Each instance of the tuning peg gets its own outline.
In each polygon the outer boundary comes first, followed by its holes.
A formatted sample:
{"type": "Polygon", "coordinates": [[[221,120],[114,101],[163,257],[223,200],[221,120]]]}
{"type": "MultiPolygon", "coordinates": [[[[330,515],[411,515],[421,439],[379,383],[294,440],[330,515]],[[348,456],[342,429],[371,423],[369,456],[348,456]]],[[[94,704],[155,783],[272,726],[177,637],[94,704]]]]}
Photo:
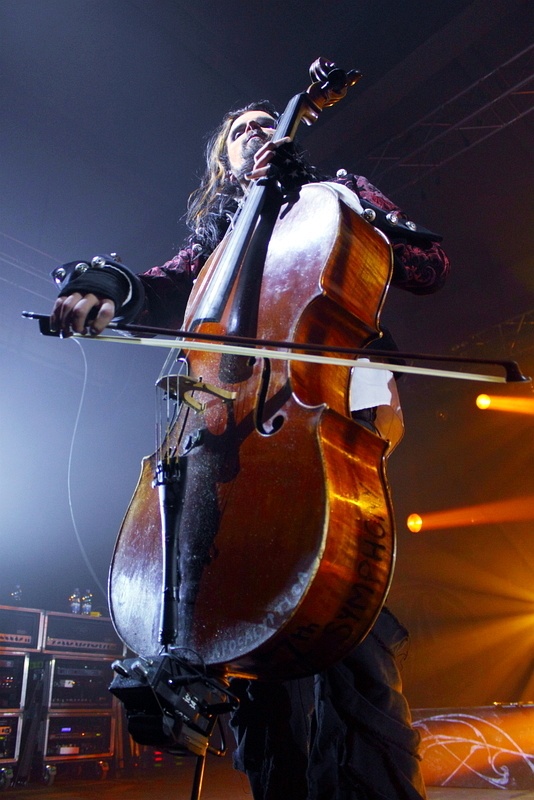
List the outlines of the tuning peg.
{"type": "Polygon", "coordinates": [[[346,73],[347,85],[350,87],[354,86],[363,76],[362,72],[358,70],[351,70],[346,73]]]}
{"type": "Polygon", "coordinates": [[[347,72],[337,67],[335,63],[326,58],[320,57],[310,66],[309,73],[312,80],[316,87],[315,93],[311,94],[317,98],[317,90],[324,95],[322,107],[333,104],[343,97],[346,93],[347,89],[356,84],[362,78],[362,73],[358,70],[351,70],[347,72]]]}

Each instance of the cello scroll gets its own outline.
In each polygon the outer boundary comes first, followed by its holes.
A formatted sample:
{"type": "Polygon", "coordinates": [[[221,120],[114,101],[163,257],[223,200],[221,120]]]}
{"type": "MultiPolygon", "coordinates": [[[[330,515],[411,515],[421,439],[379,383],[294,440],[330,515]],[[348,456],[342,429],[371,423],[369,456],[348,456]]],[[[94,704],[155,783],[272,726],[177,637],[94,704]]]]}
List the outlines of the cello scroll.
{"type": "Polygon", "coordinates": [[[345,97],[347,91],[361,79],[362,73],[357,70],[351,70],[347,72],[337,67],[334,62],[320,56],[310,67],[309,74],[313,83],[308,89],[308,94],[315,104],[321,109],[330,107],[345,97]]]}

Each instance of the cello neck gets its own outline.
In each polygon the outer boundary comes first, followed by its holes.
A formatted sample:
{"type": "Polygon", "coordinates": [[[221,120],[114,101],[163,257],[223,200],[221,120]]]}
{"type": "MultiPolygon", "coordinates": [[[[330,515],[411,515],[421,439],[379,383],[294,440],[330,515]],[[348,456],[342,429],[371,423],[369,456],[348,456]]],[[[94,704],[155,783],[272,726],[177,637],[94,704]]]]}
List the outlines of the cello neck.
{"type": "MultiPolygon", "coordinates": [[[[270,225],[274,225],[273,213],[269,214],[263,231],[259,230],[258,222],[266,206],[267,199],[272,200],[271,212],[278,211],[281,198],[273,179],[264,179],[252,185],[248,192],[214,275],[195,301],[195,307],[190,317],[189,329],[193,329],[203,322],[220,322],[232,291],[236,286],[236,294],[228,331],[232,335],[255,336],[256,307],[261,286],[261,255],[266,246],[270,225]]],[[[311,125],[317,120],[322,108],[332,105],[345,95],[348,87],[355,84],[361,75],[353,71],[346,73],[325,59],[319,59],[310,66],[310,76],[313,82],[307,90],[292,97],[281,116],[273,136],[274,143],[288,136],[292,141],[301,122],[311,125]]]]}

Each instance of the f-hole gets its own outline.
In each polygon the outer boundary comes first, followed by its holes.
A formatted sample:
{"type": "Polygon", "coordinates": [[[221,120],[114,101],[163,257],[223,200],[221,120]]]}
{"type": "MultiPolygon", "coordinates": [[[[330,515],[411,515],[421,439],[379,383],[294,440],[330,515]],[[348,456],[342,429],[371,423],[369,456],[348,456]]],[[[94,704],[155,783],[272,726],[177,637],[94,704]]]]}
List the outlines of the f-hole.
{"type": "Polygon", "coordinates": [[[255,411],[255,426],[258,432],[268,436],[277,433],[281,428],[284,423],[284,416],[280,413],[272,419],[269,428],[265,427],[265,421],[266,403],[271,373],[271,364],[269,359],[264,359],[261,379],[260,390],[258,395],[258,399],[255,411]]]}

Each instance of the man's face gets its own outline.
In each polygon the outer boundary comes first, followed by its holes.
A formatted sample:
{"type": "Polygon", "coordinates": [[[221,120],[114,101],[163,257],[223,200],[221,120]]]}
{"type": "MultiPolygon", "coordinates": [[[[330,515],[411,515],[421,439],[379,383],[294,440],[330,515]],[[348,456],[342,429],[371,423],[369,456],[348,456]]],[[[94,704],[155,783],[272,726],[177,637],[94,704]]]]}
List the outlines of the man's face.
{"type": "Polygon", "coordinates": [[[246,174],[252,170],[255,154],[265,142],[271,139],[277,124],[276,120],[266,112],[253,110],[242,113],[232,124],[226,143],[227,153],[230,168],[235,177],[241,182],[246,174]]]}

